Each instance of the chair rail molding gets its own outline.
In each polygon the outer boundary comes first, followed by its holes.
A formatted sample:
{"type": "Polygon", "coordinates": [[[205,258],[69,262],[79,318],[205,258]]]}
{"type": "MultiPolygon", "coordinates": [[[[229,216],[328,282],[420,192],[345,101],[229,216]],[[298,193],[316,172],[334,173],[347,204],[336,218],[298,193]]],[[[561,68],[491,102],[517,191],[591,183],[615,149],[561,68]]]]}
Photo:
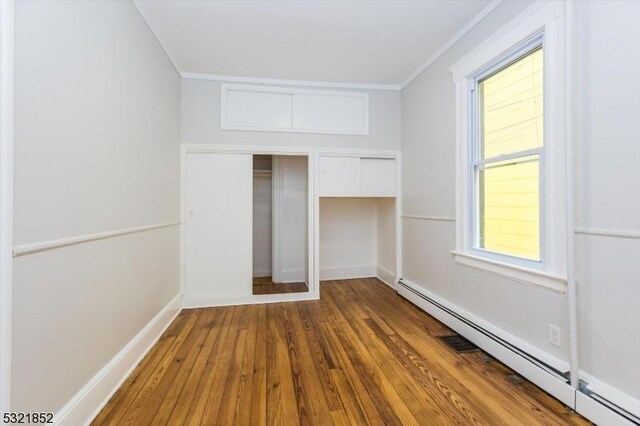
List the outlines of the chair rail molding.
{"type": "Polygon", "coordinates": [[[79,244],[111,238],[136,233],[159,229],[180,225],[180,221],[167,222],[143,226],[121,229],[117,230],[71,237],[54,240],[18,245],[13,248],[13,257],[17,257],[41,252],[79,244]]]}

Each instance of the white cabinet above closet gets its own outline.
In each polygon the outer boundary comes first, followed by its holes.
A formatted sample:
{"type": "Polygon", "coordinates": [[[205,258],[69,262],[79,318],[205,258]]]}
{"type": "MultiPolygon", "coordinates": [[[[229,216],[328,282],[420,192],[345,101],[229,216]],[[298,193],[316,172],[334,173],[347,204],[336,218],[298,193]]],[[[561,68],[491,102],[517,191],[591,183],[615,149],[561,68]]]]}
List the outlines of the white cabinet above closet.
{"type": "Polygon", "coordinates": [[[397,154],[382,154],[374,155],[351,153],[346,154],[334,153],[320,153],[318,162],[319,176],[319,195],[325,197],[395,197],[397,193],[397,181],[398,165],[397,154]]]}
{"type": "Polygon", "coordinates": [[[367,92],[355,91],[342,91],[266,86],[221,84],[221,130],[237,130],[355,135],[369,135],[369,96],[367,92]]]}

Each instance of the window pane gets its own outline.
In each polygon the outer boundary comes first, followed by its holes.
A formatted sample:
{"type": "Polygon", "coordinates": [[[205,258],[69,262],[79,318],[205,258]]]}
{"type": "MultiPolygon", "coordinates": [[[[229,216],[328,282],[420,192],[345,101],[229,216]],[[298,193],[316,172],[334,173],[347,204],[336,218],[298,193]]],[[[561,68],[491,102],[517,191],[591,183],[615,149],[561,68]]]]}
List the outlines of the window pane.
{"type": "Polygon", "coordinates": [[[543,50],[539,48],[498,72],[483,80],[479,84],[481,124],[481,158],[486,159],[496,157],[503,154],[518,152],[543,146],[543,50]]]}
{"type": "Polygon", "coordinates": [[[540,241],[539,237],[540,229],[539,160],[539,156],[535,155],[501,163],[492,164],[478,171],[479,197],[479,247],[487,250],[536,260],[540,260],[540,241]]]}

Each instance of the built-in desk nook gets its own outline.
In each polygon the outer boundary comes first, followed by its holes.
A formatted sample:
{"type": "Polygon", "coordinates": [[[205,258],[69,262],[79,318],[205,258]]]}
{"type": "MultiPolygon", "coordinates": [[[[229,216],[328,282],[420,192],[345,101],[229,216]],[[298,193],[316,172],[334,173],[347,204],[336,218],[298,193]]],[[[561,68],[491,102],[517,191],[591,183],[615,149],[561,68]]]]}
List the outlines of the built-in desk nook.
{"type": "Polygon", "coordinates": [[[377,277],[392,287],[399,274],[400,252],[397,240],[399,234],[399,185],[400,157],[398,151],[348,150],[317,150],[317,194],[316,213],[317,217],[316,262],[316,276],[320,280],[377,277]]]}

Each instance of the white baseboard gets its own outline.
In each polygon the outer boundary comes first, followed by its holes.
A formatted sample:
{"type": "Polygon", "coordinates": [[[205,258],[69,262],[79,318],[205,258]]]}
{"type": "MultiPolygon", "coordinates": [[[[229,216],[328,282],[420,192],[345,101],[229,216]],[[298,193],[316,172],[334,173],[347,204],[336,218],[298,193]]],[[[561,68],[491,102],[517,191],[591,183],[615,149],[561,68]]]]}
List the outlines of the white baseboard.
{"type": "MultiPolygon", "coordinates": [[[[398,293],[472,342],[526,378],[570,407],[575,407],[575,389],[568,384],[566,380],[544,369],[518,353],[470,325],[458,317],[470,322],[496,336],[500,339],[535,357],[538,357],[519,345],[523,342],[505,332],[496,333],[497,327],[493,326],[486,328],[487,322],[478,318],[449,302],[403,278],[402,283],[411,289],[406,288],[402,285],[398,285],[397,289],[398,293]],[[438,303],[442,309],[419,296],[424,296],[438,303]]],[[[552,360],[552,355],[547,355],[545,360],[541,360],[549,365],[557,367],[547,361],[552,360]]],[[[563,366],[565,362],[557,359],[554,363],[563,366]]],[[[529,349],[532,345],[526,344],[529,349]]],[[[560,371],[565,371],[563,367],[560,371]]]]}
{"type": "Polygon", "coordinates": [[[304,270],[300,269],[289,269],[281,270],[279,283],[293,283],[306,282],[307,280],[306,274],[304,270]]]}
{"type": "Polygon", "coordinates": [[[361,266],[357,267],[342,267],[320,268],[320,280],[335,280],[346,279],[363,278],[376,277],[377,273],[377,266],[361,266]]]}
{"type": "Polygon", "coordinates": [[[164,332],[181,310],[181,297],[179,293],[114,357],[78,392],[56,414],[56,425],[88,425],[106,404],[114,393],[118,389],[164,332]]]}
{"type": "Polygon", "coordinates": [[[511,334],[476,315],[452,303],[416,284],[408,280],[403,278],[403,282],[413,289],[430,298],[461,316],[502,339],[514,346],[561,372],[569,372],[570,366],[568,362],[552,355],[536,347],[516,336],[511,334]]]}
{"type": "Polygon", "coordinates": [[[581,370],[580,373],[580,378],[588,384],[587,389],[592,392],[625,410],[635,417],[640,418],[640,400],[637,399],[625,393],[613,386],[600,380],[588,373],[581,370]]]}
{"type": "Polygon", "coordinates": [[[633,426],[637,424],[610,409],[596,400],[581,392],[576,392],[576,402],[575,411],[594,423],[598,425],[609,426],[633,426]]]}
{"type": "Polygon", "coordinates": [[[319,293],[305,292],[307,293],[291,293],[241,296],[220,298],[218,297],[183,297],[183,306],[185,309],[240,305],[260,304],[298,301],[319,300],[319,293]]]}
{"type": "Polygon", "coordinates": [[[396,291],[395,278],[395,273],[387,268],[378,265],[377,269],[377,273],[376,277],[381,281],[396,291]]]}
{"type": "Polygon", "coordinates": [[[272,276],[272,272],[271,269],[258,269],[253,271],[253,277],[268,277],[272,276]]]}

